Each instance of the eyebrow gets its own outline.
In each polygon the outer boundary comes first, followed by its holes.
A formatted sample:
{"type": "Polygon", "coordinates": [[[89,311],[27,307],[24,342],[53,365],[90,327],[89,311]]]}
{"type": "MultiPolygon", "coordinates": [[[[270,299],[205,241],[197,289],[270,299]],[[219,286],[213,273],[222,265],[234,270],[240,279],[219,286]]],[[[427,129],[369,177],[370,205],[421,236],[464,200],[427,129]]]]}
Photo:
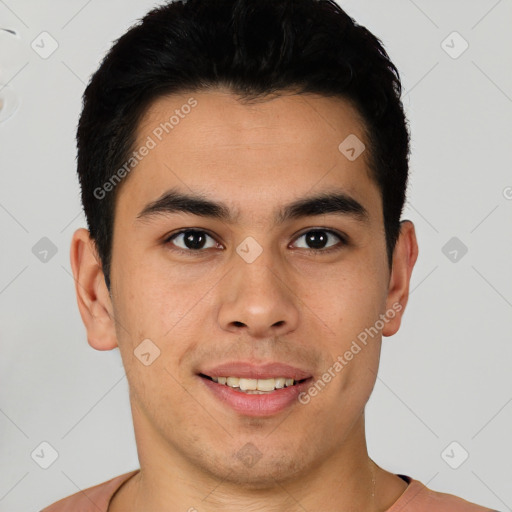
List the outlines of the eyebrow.
{"type": "MultiPolygon", "coordinates": [[[[369,214],[366,208],[354,198],[342,191],[333,191],[300,198],[280,208],[274,218],[274,223],[278,225],[290,220],[296,220],[304,217],[331,214],[343,215],[364,223],[369,222],[369,214]]],[[[236,223],[240,212],[232,212],[226,204],[212,200],[200,194],[184,193],[175,188],[164,193],[157,199],[147,204],[137,216],[138,220],[148,220],[152,217],[177,213],[185,213],[207,218],[217,219],[230,224],[236,223]]]]}

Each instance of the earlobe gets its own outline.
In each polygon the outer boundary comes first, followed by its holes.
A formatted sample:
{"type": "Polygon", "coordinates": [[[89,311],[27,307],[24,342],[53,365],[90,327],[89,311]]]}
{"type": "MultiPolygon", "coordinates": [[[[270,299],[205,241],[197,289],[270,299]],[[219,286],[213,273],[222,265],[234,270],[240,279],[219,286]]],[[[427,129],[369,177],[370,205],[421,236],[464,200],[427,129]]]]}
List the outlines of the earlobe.
{"type": "Polygon", "coordinates": [[[399,330],[401,319],[407,305],[409,294],[409,288],[412,272],[418,256],[418,246],[415,231],[414,224],[408,220],[401,221],[401,228],[399,237],[397,241],[393,255],[393,265],[388,290],[388,294],[386,302],[386,311],[391,313],[388,316],[389,319],[382,331],[383,336],[391,336],[399,330]]]}
{"type": "Polygon", "coordinates": [[[70,260],[75,283],[75,290],[80,314],[86,330],[89,344],[97,350],[110,350],[118,346],[115,330],[115,326],[110,295],[106,286],[100,261],[93,241],[90,237],[89,231],[81,227],[73,235],[70,251],[70,260]]]}

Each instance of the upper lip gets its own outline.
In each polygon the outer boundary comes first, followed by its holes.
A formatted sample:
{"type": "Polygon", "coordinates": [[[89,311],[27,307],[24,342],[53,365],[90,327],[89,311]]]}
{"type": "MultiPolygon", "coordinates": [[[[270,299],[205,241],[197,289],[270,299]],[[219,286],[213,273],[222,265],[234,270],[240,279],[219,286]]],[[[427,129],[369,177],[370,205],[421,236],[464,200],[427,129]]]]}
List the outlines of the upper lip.
{"type": "Polygon", "coordinates": [[[226,362],[213,367],[201,369],[199,373],[211,377],[230,377],[228,376],[256,379],[267,379],[277,377],[291,378],[297,381],[311,377],[311,374],[299,368],[291,366],[287,364],[276,362],[269,362],[262,364],[256,364],[253,362],[226,362]]]}

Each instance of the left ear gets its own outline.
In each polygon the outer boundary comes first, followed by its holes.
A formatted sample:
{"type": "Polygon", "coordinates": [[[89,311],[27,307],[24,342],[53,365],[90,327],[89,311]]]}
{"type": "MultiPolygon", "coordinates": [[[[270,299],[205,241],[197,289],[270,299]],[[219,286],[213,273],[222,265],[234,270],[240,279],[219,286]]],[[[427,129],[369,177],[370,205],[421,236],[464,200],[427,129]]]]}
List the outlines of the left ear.
{"type": "Polygon", "coordinates": [[[416,262],[418,255],[418,246],[416,238],[414,225],[410,220],[405,220],[400,223],[400,233],[393,254],[392,270],[389,282],[388,293],[386,301],[386,311],[395,311],[394,316],[388,315],[388,320],[382,330],[383,336],[392,336],[398,331],[401,323],[401,319],[408,301],[410,280],[413,268],[416,262]]]}

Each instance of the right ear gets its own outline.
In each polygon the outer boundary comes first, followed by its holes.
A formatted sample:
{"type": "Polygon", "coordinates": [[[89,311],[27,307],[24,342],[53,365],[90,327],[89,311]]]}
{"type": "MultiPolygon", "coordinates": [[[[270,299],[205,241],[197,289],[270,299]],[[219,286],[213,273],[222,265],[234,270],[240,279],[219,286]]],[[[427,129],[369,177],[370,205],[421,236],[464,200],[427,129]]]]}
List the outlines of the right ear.
{"type": "Polygon", "coordinates": [[[110,350],[118,346],[111,298],[106,285],[102,268],[95,244],[91,238],[88,229],[80,228],[73,233],[70,251],[70,260],[75,283],[75,288],[79,311],[87,333],[88,343],[97,350],[110,350]]]}

